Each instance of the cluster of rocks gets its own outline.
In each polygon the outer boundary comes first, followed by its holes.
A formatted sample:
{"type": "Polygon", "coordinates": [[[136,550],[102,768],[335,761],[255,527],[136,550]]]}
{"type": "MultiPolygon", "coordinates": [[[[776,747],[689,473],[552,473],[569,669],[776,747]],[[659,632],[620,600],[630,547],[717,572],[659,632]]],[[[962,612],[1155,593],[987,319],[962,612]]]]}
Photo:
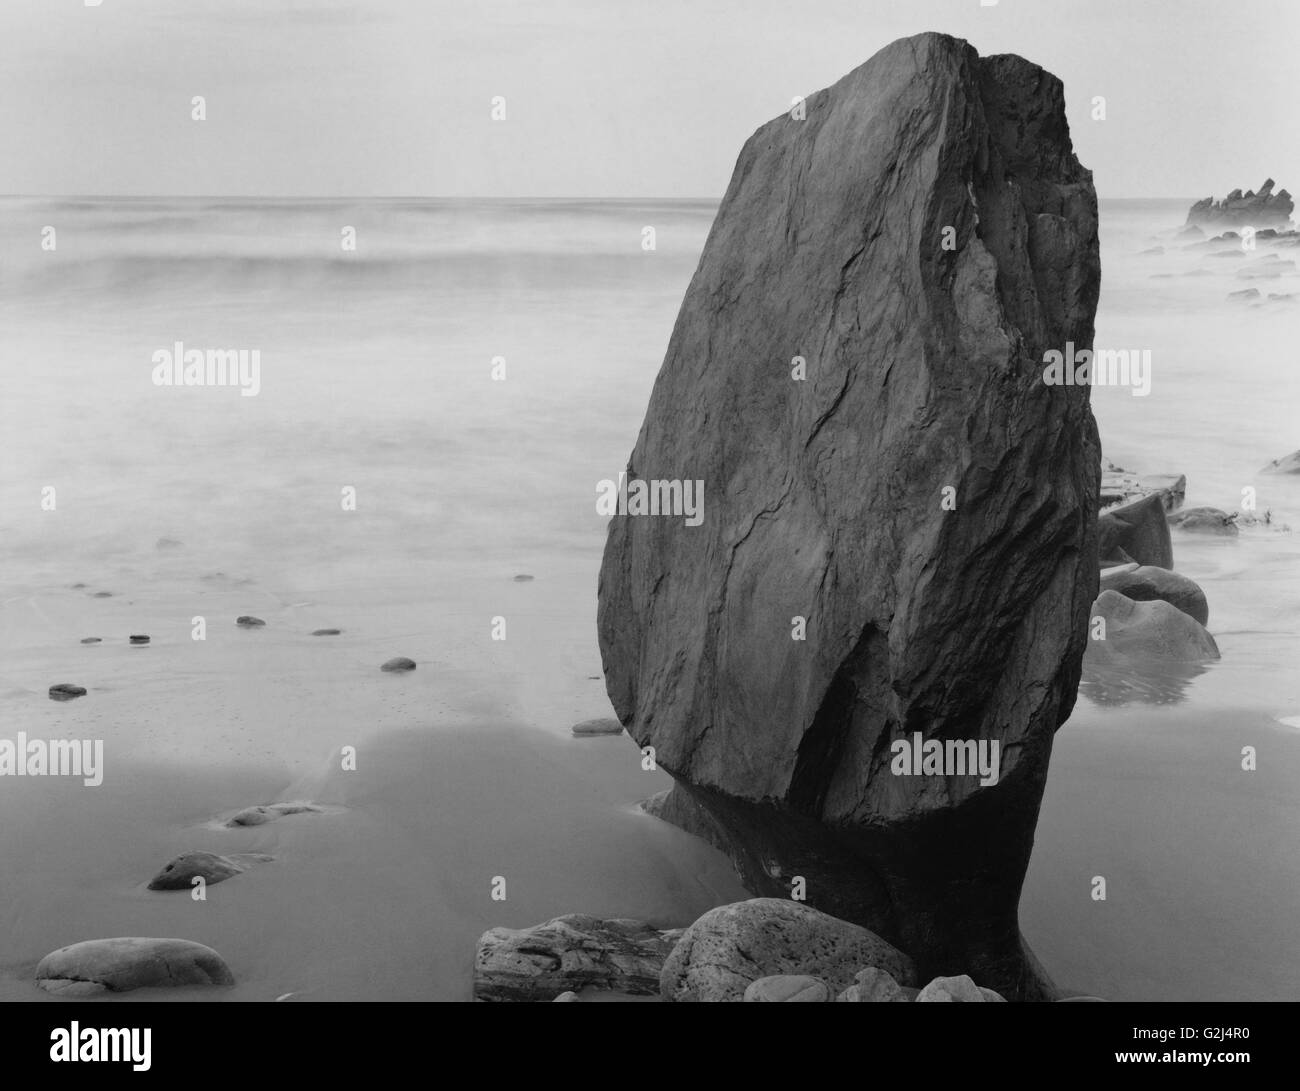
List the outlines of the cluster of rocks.
{"type": "Polygon", "coordinates": [[[1284,189],[1273,195],[1274,180],[1270,178],[1260,188],[1258,192],[1236,189],[1220,202],[1208,197],[1194,203],[1189,211],[1187,225],[1221,225],[1267,227],[1288,222],[1294,207],[1293,197],[1284,189]]]}
{"type": "Polygon", "coordinates": [[[939,974],[924,984],[911,958],[870,930],[790,899],[756,898],[711,909],[685,929],[660,929],[635,920],[604,920],[575,913],[526,929],[493,928],[481,937],[476,951],[473,991],[475,1000],[489,1002],[577,1001],[584,990],[678,1002],[1003,1002],[1005,997],[964,974],[939,974]]]}

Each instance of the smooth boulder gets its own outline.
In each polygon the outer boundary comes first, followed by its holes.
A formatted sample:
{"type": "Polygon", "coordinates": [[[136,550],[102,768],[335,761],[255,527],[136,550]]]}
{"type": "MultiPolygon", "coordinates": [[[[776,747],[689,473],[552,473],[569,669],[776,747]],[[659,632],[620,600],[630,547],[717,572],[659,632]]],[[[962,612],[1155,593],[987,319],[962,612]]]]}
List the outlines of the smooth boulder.
{"type": "Polygon", "coordinates": [[[255,616],[244,615],[237,617],[236,622],[237,626],[245,628],[253,628],[265,626],[265,621],[255,616]]]}
{"type": "Polygon", "coordinates": [[[746,142],[685,297],[624,478],[628,502],[611,516],[599,582],[598,632],[608,694],[619,720],[739,846],[741,880],[755,894],[788,895],[792,876],[804,876],[811,905],[866,926],[934,969],[961,964],[1016,998],[1052,992],[1019,936],[1017,910],[1055,730],[1072,709],[1097,578],[1096,517],[1101,460],[1088,385],[1047,382],[1044,354],[1091,347],[1100,273],[1095,188],[1072,151],[1061,82],[1030,61],[1007,55],[982,58],[965,41],[924,33],[891,44],[831,87],[808,96],[804,120],[780,115],[746,142]],[[998,741],[1006,758],[999,782],[892,774],[889,749],[913,733],[998,741]],[[686,515],[686,484],[699,501],[696,520],[686,515]]]}
{"type": "Polygon", "coordinates": [[[46,991],[65,996],[89,996],[105,992],[124,992],[143,987],[210,986],[234,985],[234,977],[222,957],[210,947],[184,939],[129,937],[118,937],[85,941],[61,948],[43,957],[36,968],[36,984],[46,991]]]}
{"type": "Polygon", "coordinates": [[[380,669],[385,672],[396,673],[407,672],[415,670],[417,665],[413,660],[405,657],[395,657],[383,663],[380,669]]]}
{"type": "Polygon", "coordinates": [[[857,970],[868,965],[883,968],[899,982],[910,984],[916,979],[912,959],[864,927],[829,916],[805,904],[788,899],[758,898],[713,908],[687,928],[665,962],[659,983],[663,1000],[681,1002],[741,1001],[749,985],[761,977],[780,975],[811,976],[824,981],[834,996],[854,983],[857,970]]]}
{"type": "Polygon", "coordinates": [[[658,930],[641,921],[625,919],[602,919],[582,914],[569,914],[529,928],[517,929],[498,927],[485,932],[478,941],[473,974],[474,999],[488,1002],[553,1000],[566,992],[574,992],[590,986],[632,995],[654,995],[659,989],[661,968],[682,930],[658,930]]]}
{"type": "Polygon", "coordinates": [[[1130,571],[1118,572],[1113,575],[1101,574],[1100,591],[1116,591],[1135,601],[1147,601],[1162,600],[1174,606],[1203,626],[1208,624],[1208,602],[1202,589],[1193,581],[1181,574],[1152,566],[1140,566],[1130,571]]]}
{"type": "Polygon", "coordinates": [[[1140,565],[1169,569],[1173,568],[1173,554],[1165,499],[1161,494],[1155,493],[1103,513],[1098,519],[1098,554],[1101,567],[1134,562],[1140,565]]]}
{"type": "Polygon", "coordinates": [[[1096,622],[1097,618],[1105,619],[1104,639],[1090,638],[1086,662],[1098,666],[1118,661],[1127,663],[1140,661],[1190,663],[1220,659],[1220,654],[1214,638],[1200,623],[1183,611],[1163,600],[1135,601],[1114,590],[1106,590],[1094,603],[1091,631],[1101,631],[1096,622]]]}

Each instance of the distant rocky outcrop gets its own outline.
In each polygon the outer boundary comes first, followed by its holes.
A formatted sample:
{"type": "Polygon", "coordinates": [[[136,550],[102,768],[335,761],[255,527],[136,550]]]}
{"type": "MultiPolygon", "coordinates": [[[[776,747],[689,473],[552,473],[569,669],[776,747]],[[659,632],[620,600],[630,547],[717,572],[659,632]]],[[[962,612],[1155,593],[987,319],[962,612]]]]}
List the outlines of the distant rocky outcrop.
{"type": "Polygon", "coordinates": [[[1227,226],[1252,226],[1259,228],[1287,224],[1294,207],[1293,197],[1284,189],[1273,195],[1274,179],[1268,178],[1258,192],[1234,190],[1223,200],[1216,202],[1211,196],[1196,202],[1189,211],[1187,224],[1218,227],[1227,226]]]}
{"type": "Polygon", "coordinates": [[[1231,537],[1238,536],[1239,530],[1236,524],[1236,515],[1227,513],[1219,509],[1210,507],[1197,507],[1173,513],[1168,516],[1168,525],[1186,532],[1231,537]]]}
{"type": "Polygon", "coordinates": [[[980,57],[965,41],[929,33],[896,42],[803,105],[807,116],[780,116],[746,142],[679,315],[628,469],[628,481],[704,481],[703,523],[635,514],[612,517],[600,578],[598,626],[608,694],[622,723],[738,846],[742,878],[753,893],[788,896],[794,876],[805,878],[809,904],[865,926],[914,957],[926,975],[967,971],[1014,1000],[1053,995],[1020,938],[1016,917],[1054,732],[1073,707],[1097,576],[1096,519],[1100,455],[1087,385],[1045,385],[1044,352],[1091,345],[1099,279],[1096,199],[1090,173],[1073,156],[1060,80],[1019,56],[980,57]],[[975,776],[894,776],[890,744],[913,735],[998,741],[1005,756],[1000,781],[982,787],[975,776]]]}

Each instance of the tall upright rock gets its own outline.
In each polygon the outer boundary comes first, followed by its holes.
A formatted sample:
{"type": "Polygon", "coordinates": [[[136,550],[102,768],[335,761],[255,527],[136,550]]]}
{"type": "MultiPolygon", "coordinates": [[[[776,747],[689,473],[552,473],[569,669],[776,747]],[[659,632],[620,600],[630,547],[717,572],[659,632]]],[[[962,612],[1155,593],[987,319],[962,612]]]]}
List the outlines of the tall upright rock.
{"type": "Polygon", "coordinates": [[[1016,917],[1055,730],[1072,710],[1098,577],[1096,527],[1100,456],[1087,385],[1046,385],[1044,352],[1091,346],[1100,277],[1095,189],[1071,148],[1060,80],[1018,56],[981,57],[962,40],[930,33],[893,43],[798,110],[765,124],[745,144],[684,301],[627,472],[627,482],[703,481],[702,519],[623,513],[612,518],[600,576],[598,626],[608,694],[631,735],[730,836],[744,881],[758,895],[786,895],[801,875],[810,905],[869,927],[916,959],[922,977],[964,973],[1011,998],[1040,998],[1051,990],[1022,943],[1016,917]],[[1000,777],[898,774],[891,743],[978,739],[1000,744],[1000,777]]]}

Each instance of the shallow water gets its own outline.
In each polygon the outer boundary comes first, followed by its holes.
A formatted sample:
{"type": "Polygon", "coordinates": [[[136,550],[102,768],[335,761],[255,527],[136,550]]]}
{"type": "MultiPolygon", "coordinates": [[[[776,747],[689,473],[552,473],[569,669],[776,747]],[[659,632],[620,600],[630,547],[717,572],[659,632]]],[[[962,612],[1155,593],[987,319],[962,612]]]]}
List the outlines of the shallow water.
{"type": "MultiPolygon", "coordinates": [[[[0,288],[3,582],[0,586],[0,734],[105,739],[105,785],[92,790],[53,778],[0,781],[0,999],[37,998],[30,969],[49,949],[102,934],[178,934],[217,946],[241,981],[229,998],[464,998],[475,937],[492,924],[526,925],[571,910],[685,923],[711,904],[743,896],[717,853],[629,807],[663,785],[626,738],[569,740],[570,723],[608,713],[594,631],[596,576],[605,536],[595,486],[625,466],[676,312],[715,211],[711,202],[262,202],[161,199],[2,202],[0,288]],[[152,354],[180,340],[188,347],[260,349],[260,392],[154,386],[152,354]],[[273,853],[277,860],[210,889],[206,903],[142,889],[165,860],[186,848],[273,853]],[[239,831],[204,829],[214,816],[248,804],[311,797],[344,809],[239,831]],[[88,687],[86,698],[55,704],[45,689],[64,680],[88,687]],[[377,665],[398,654],[420,664],[412,675],[384,675],[377,665]],[[45,224],[58,229],[56,252],[38,247],[45,224]],[[340,770],[342,747],[357,747],[357,771],[340,770]],[[339,249],[342,227],[356,227],[356,253],[339,249]],[[265,618],[265,630],[236,629],[235,616],[265,618]],[[507,901],[488,896],[495,875],[507,877],[507,901]],[[656,251],[640,249],[644,225],[656,227],[656,251]],[[491,379],[495,356],[506,358],[506,381],[491,379]]],[[[1300,713],[1294,667],[1300,634],[1297,535],[1260,531],[1229,541],[1175,538],[1176,566],[1205,587],[1223,662],[1159,688],[1091,678],[1058,740],[1021,914],[1030,944],[1062,984],[1115,998],[1295,998],[1300,969],[1293,914],[1300,883],[1295,853],[1300,736],[1278,719],[1300,713]],[[1259,747],[1258,771],[1239,770],[1245,744],[1259,747]],[[1107,901],[1090,898],[1094,875],[1107,877],[1107,901]]],[[[1299,447],[1287,350],[1296,336],[1296,303],[1229,303],[1229,290],[1296,291],[1294,270],[1263,282],[1237,276],[1261,257],[1216,258],[1169,243],[1190,202],[1102,203],[1104,281],[1097,344],[1153,350],[1152,394],[1093,390],[1106,455],[1131,471],[1187,473],[1189,503],[1234,508],[1245,486],[1300,532],[1300,481],[1255,475],[1264,462],[1299,447]]]]}

